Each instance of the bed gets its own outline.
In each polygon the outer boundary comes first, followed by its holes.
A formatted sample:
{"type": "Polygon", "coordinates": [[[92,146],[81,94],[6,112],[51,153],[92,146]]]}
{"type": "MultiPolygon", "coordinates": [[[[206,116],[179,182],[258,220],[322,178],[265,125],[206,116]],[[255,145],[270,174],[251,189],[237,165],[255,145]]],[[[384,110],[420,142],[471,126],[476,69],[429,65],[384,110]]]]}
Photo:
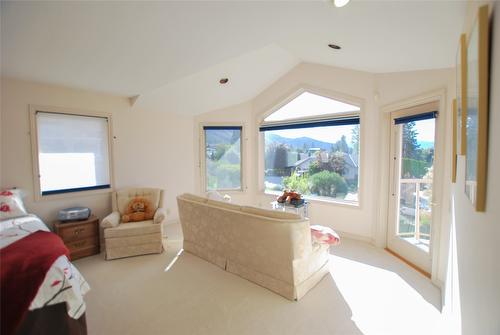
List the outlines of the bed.
{"type": "MultiPolygon", "coordinates": [[[[84,296],[90,289],[88,284],[78,270],[70,261],[66,255],[56,257],[55,261],[50,260],[50,264],[40,285],[36,290],[36,294],[30,303],[27,311],[23,311],[21,317],[18,313],[13,316],[7,314],[9,309],[17,305],[17,301],[8,301],[5,292],[2,292],[2,334],[71,334],[86,335],[85,308],[84,296]],[[6,319],[10,323],[16,323],[9,330],[5,329],[6,319]],[[18,318],[18,321],[11,321],[18,318]]],[[[24,216],[0,221],[0,251],[11,250],[13,245],[20,245],[29,238],[33,240],[34,235],[42,235],[59,243],[59,237],[51,233],[49,228],[36,216],[32,214],[24,216]]],[[[7,273],[2,270],[2,290],[7,290],[5,282],[15,282],[16,276],[14,272],[7,273]],[[9,276],[8,281],[4,276],[9,276]]],[[[36,247],[20,251],[26,254],[26,259],[30,258],[30,254],[49,248],[42,245],[33,244],[36,247]],[[39,247],[44,249],[35,250],[39,247]]],[[[2,255],[2,267],[6,267],[6,261],[5,251],[2,255]]]]}

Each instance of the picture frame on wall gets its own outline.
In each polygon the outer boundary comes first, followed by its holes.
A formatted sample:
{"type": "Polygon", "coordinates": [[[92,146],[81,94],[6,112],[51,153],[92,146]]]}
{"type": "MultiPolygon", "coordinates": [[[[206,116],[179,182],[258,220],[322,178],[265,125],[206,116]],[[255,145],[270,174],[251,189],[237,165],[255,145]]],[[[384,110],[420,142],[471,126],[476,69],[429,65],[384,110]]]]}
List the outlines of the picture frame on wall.
{"type": "Polygon", "coordinates": [[[467,39],[466,34],[462,34],[459,41],[459,45],[456,60],[456,77],[457,89],[456,93],[457,101],[457,122],[456,126],[457,136],[456,149],[458,155],[466,155],[466,127],[465,127],[467,116],[466,117],[467,107],[467,39]]]}
{"type": "Polygon", "coordinates": [[[453,99],[452,104],[452,139],[453,143],[452,148],[452,183],[456,183],[457,165],[457,159],[458,135],[457,137],[458,129],[458,124],[457,99],[453,99]]]}
{"type": "Polygon", "coordinates": [[[466,156],[465,179],[465,193],[470,200],[476,211],[485,212],[486,204],[487,153],[488,151],[488,98],[489,66],[489,11],[488,4],[479,8],[476,18],[469,36],[467,48],[467,78],[466,83],[467,93],[466,98],[467,102],[466,119],[465,127],[466,129],[466,156]]]}

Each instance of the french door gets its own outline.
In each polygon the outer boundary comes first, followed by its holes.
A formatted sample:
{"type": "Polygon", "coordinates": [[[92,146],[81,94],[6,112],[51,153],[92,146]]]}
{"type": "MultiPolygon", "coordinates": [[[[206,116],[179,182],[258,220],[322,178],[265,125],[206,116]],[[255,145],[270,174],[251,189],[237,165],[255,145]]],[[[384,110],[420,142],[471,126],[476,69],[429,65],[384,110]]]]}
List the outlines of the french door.
{"type": "Polygon", "coordinates": [[[434,158],[436,131],[436,120],[437,112],[432,111],[413,113],[405,111],[391,113],[391,166],[391,178],[389,218],[387,242],[388,249],[430,275],[432,266],[432,249],[431,228],[436,217],[434,208],[435,204],[433,188],[434,184],[433,175],[435,162],[434,158]]]}

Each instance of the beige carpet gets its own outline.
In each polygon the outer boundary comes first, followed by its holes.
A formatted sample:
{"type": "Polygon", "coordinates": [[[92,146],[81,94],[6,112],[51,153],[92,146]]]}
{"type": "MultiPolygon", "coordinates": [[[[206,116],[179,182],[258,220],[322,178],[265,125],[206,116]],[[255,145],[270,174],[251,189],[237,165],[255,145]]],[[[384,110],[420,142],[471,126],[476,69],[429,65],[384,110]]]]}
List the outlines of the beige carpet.
{"type": "Polygon", "coordinates": [[[160,255],[149,255],[105,262],[101,256],[92,256],[74,262],[90,284],[91,290],[86,297],[89,334],[135,334],[139,335],[154,334],[390,334],[421,334],[442,333],[441,316],[438,310],[440,302],[439,290],[431,284],[429,280],[384,251],[361,242],[344,239],[340,246],[332,248],[331,273],[299,302],[291,302],[259,286],[226,272],[188,253],[183,253],[172,263],[182,246],[180,225],[169,225],[167,229],[166,252],[160,255]]]}

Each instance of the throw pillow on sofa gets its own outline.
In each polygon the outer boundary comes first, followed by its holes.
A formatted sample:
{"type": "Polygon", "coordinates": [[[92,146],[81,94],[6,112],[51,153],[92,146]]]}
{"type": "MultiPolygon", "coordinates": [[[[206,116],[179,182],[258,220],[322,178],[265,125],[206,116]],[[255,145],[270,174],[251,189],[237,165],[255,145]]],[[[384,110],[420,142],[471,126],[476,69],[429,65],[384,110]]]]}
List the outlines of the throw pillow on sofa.
{"type": "Polygon", "coordinates": [[[332,245],[336,245],[340,243],[340,238],[338,234],[332,229],[331,228],[319,225],[311,225],[311,236],[313,241],[319,243],[332,245]]]}

